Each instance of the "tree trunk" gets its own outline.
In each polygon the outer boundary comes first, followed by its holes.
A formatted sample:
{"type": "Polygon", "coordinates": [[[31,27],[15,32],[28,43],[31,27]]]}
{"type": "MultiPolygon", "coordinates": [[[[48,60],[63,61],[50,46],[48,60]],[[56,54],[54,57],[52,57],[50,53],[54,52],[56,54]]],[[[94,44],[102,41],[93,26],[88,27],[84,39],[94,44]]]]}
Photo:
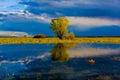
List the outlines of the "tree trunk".
{"type": "Polygon", "coordinates": [[[64,37],[63,36],[59,36],[59,39],[64,39],[64,37]]]}
{"type": "Polygon", "coordinates": [[[64,37],[65,36],[61,35],[56,36],[60,39],[64,39],[64,37]]]}

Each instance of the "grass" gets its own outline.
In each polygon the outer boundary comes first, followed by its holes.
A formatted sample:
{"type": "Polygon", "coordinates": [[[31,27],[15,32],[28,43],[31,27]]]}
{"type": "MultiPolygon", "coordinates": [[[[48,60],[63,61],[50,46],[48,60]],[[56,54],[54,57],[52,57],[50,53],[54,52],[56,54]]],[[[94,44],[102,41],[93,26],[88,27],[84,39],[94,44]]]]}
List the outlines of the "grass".
{"type": "Polygon", "coordinates": [[[120,37],[102,37],[94,38],[90,37],[92,38],[82,37],[84,38],[80,37],[82,38],[76,38],[73,40],[69,40],[63,39],[65,40],[61,40],[57,38],[0,38],[0,44],[43,44],[58,43],[109,43],[120,44],[120,37]]]}

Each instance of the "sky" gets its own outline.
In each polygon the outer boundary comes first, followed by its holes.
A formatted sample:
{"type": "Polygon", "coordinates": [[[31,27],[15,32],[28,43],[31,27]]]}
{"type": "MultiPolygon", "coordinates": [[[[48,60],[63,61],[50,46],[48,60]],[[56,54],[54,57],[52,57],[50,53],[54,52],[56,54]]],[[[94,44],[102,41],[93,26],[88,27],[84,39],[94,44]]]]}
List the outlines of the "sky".
{"type": "Polygon", "coordinates": [[[0,0],[0,36],[10,36],[17,35],[15,36],[31,35],[40,34],[44,34],[48,36],[54,36],[54,34],[50,28],[50,23],[51,19],[59,17],[64,17],[68,19],[69,19],[70,23],[68,27],[68,32],[75,32],[73,33],[77,36],[120,36],[120,8],[119,3],[120,5],[120,0],[0,0]]]}

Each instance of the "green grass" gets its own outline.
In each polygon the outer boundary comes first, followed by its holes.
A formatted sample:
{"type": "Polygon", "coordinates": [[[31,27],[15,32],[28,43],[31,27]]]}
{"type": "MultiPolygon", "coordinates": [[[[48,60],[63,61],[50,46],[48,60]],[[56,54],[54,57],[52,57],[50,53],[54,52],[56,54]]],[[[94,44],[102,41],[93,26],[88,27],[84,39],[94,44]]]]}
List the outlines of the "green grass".
{"type": "Polygon", "coordinates": [[[0,44],[43,44],[58,43],[109,43],[120,44],[120,37],[105,37],[91,38],[93,37],[89,38],[83,38],[85,37],[81,38],[76,38],[72,40],[66,40],[68,39],[61,40],[58,38],[0,38],[0,44]]]}

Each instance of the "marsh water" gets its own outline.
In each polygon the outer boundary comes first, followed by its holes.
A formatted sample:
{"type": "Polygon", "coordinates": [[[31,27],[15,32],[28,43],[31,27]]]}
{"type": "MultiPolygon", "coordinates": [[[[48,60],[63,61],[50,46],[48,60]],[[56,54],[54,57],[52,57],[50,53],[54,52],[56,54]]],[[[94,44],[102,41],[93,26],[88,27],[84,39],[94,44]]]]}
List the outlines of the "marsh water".
{"type": "Polygon", "coordinates": [[[120,80],[120,44],[76,44],[70,43],[72,44],[65,44],[59,43],[57,44],[6,44],[0,45],[0,79],[5,80],[5,79],[10,80],[120,80]]]}

